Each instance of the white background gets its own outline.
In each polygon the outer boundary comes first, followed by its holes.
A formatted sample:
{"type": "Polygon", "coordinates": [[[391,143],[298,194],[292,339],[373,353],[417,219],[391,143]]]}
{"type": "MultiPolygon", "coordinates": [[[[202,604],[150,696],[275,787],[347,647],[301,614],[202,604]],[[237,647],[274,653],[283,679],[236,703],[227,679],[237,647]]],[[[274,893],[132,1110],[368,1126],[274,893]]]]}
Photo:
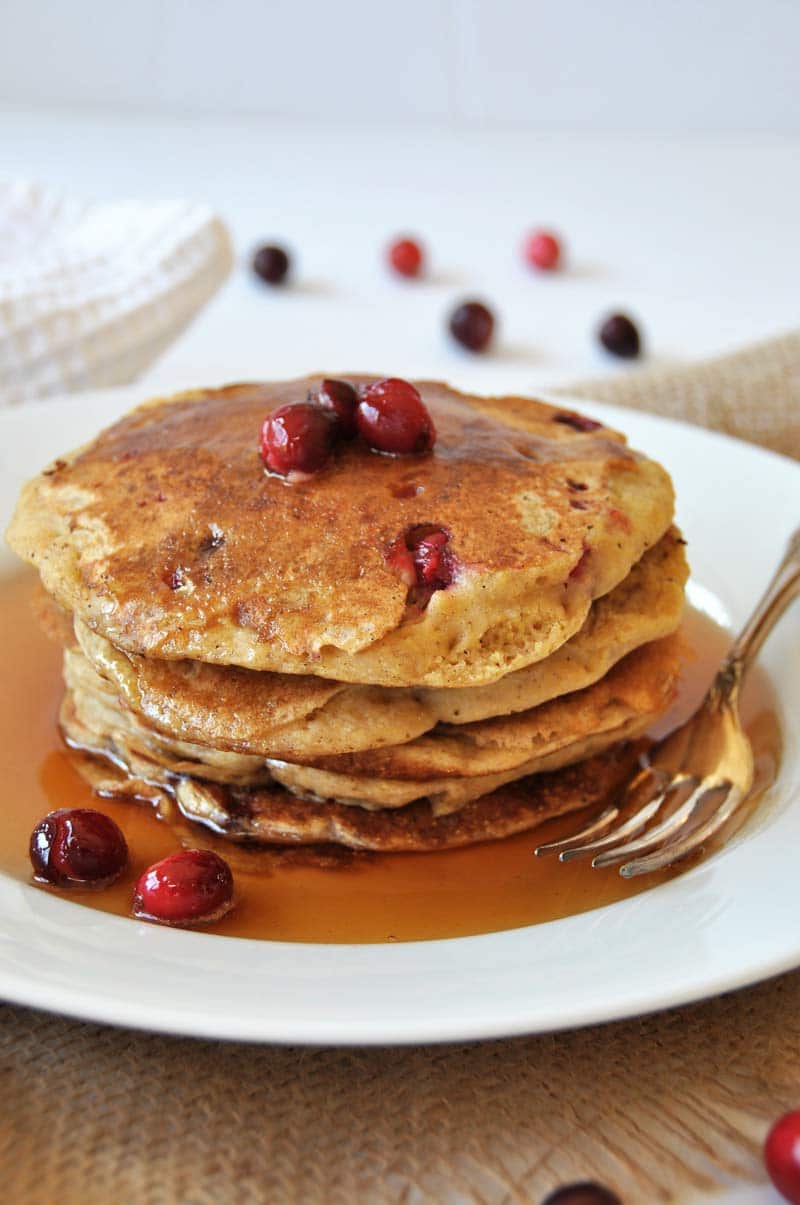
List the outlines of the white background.
{"type": "Polygon", "coordinates": [[[0,100],[30,104],[75,104],[216,115],[254,113],[315,120],[432,121],[465,127],[507,125],[540,129],[633,130],[648,132],[725,131],[800,131],[797,79],[800,5],[794,0],[385,0],[133,0],[2,0],[0,7],[0,100]]]}

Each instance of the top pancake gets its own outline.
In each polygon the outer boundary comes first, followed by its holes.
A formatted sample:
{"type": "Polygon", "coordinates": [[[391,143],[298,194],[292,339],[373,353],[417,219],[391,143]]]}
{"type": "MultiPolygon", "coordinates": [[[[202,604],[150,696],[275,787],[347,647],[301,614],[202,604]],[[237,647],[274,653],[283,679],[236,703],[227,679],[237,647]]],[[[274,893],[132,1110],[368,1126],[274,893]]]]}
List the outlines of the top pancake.
{"type": "MultiPolygon", "coordinates": [[[[568,412],[525,398],[469,398],[435,382],[416,382],[434,418],[439,436],[432,455],[396,458],[372,453],[359,443],[342,444],[329,468],[300,486],[264,473],[258,450],[259,425],[270,409],[304,397],[319,377],[283,383],[240,385],[153,401],[135,410],[76,453],[57,461],[24,488],[8,536],[13,548],[38,568],[45,586],[61,604],[121,649],[152,658],[196,660],[377,685],[471,686],[486,683],[547,656],[581,627],[593,599],[611,590],[670,525],[674,500],[669,475],[658,465],[626,447],[624,437],[606,428],[575,430],[568,412]],[[387,551],[400,533],[421,523],[445,527],[459,568],[453,585],[434,594],[422,615],[406,607],[406,587],[386,562],[387,551]]],[[[358,384],[377,378],[349,377],[358,384]]]]}

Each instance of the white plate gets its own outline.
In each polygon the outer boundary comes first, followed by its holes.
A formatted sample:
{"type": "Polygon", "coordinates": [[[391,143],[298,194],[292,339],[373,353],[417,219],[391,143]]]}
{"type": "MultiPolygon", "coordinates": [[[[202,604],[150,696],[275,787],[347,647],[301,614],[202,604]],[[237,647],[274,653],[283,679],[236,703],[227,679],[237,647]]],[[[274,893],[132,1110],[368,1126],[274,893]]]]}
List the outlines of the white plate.
{"type": "MultiPolygon", "coordinates": [[[[258,942],[161,928],[101,914],[0,875],[0,993],[9,1000],[101,1021],[177,1033],[259,1041],[360,1044],[496,1037],[583,1025],[670,1006],[744,985],[800,964],[800,740],[800,607],[796,607],[769,640],[762,657],[780,696],[786,749],[780,775],[755,824],[717,855],[673,881],[609,907],[551,923],[483,936],[406,944],[343,946],[258,942]]],[[[800,466],[739,442],[650,416],[578,403],[629,434],[632,443],[659,458],[674,475],[679,503],[677,515],[687,537],[696,586],[716,619],[738,626],[764,586],[800,513],[800,466]]],[[[0,416],[0,515],[4,527],[19,485],[53,456],[87,438],[138,398],[138,390],[119,390],[33,406],[0,416]]],[[[12,555],[2,553],[0,571],[13,569],[12,555]]],[[[6,800],[13,800],[14,783],[2,783],[6,800]]]]}

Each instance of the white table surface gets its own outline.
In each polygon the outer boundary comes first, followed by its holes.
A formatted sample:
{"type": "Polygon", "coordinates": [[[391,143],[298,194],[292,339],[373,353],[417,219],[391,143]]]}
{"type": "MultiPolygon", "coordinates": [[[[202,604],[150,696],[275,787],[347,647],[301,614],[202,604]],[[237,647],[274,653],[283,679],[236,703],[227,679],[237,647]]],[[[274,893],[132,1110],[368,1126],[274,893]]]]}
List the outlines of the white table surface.
{"type": "MultiPolygon", "coordinates": [[[[620,369],[594,344],[593,329],[604,312],[621,307],[641,321],[651,364],[699,358],[790,328],[800,322],[798,208],[800,193],[800,139],[765,136],[694,138],[476,133],[403,127],[292,127],[261,121],[218,122],[0,109],[0,172],[37,178],[92,198],[188,196],[209,201],[227,220],[241,261],[223,291],[143,379],[143,392],[251,378],[352,370],[439,377],[478,391],[527,390],[620,369]],[[465,296],[484,297],[501,320],[500,338],[490,355],[472,357],[449,342],[442,321],[453,303],[465,296]],[[397,281],[384,270],[380,252],[389,235],[406,229],[421,234],[430,250],[431,272],[423,283],[397,281]],[[563,234],[569,266],[557,275],[536,275],[522,265],[517,247],[524,230],[542,223],[563,234]],[[246,267],[249,249],[260,240],[283,241],[295,251],[296,271],[291,287],[270,290],[252,279],[246,267]]],[[[777,1205],[779,1197],[768,1188],[740,1187],[713,1197],[737,1205],[777,1205]]],[[[708,1197],[681,1197],[681,1205],[698,1205],[708,1197]]]]}

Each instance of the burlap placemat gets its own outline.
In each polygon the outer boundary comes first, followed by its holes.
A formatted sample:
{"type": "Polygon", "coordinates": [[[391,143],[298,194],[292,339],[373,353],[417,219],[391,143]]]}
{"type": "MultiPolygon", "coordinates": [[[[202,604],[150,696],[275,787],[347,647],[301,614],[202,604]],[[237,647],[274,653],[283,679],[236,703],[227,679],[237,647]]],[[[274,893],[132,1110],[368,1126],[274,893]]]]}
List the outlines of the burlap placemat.
{"type": "Polygon", "coordinates": [[[800,459],[800,332],[793,332],[778,338],[751,345],[732,354],[694,364],[632,372],[628,375],[584,381],[564,391],[574,395],[650,411],[716,429],[800,459]]]}
{"type": "MultiPolygon", "coordinates": [[[[559,1035],[471,1045],[351,1051],[262,1047],[165,1038],[75,1022],[10,1006],[0,1011],[0,1197],[17,1205],[134,1203],[144,1205],[266,1202],[470,1203],[537,1202],[555,1183],[595,1177],[617,1188],[628,1205],[683,1200],[691,1190],[719,1190],[739,1179],[763,1179],[758,1147],[770,1118],[800,1103],[800,971],[733,995],[644,1019],[559,1035]]],[[[574,393],[688,418],[800,457],[800,335],[792,335],[722,359],[681,370],[639,373],[569,389],[574,393]]]]}

